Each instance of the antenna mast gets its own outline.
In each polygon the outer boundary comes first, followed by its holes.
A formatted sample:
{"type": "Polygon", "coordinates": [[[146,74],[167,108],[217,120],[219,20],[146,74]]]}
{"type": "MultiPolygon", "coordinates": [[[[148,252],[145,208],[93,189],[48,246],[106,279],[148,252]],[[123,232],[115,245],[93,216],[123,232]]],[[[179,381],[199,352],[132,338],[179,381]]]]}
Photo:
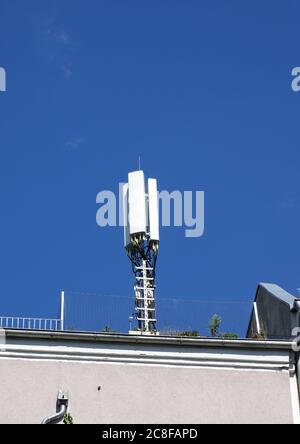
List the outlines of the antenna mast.
{"type": "Polygon", "coordinates": [[[157,334],[157,325],[155,299],[155,273],[159,242],[159,215],[158,202],[157,183],[156,179],[148,179],[146,189],[145,182],[144,172],[140,170],[128,174],[128,183],[123,185],[124,236],[124,243],[127,255],[131,261],[135,279],[134,291],[135,293],[135,309],[134,318],[137,323],[137,330],[142,334],[157,334]]]}

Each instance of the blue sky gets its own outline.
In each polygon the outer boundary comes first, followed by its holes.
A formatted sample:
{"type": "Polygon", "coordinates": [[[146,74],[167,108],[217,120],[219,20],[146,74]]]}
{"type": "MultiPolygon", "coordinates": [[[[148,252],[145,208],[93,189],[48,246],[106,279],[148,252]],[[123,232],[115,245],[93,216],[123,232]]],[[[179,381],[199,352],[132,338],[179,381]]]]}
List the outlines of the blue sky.
{"type": "MultiPolygon", "coordinates": [[[[205,235],[198,239],[186,239],[182,228],[162,228],[158,271],[158,297],[221,301],[212,304],[211,313],[223,311],[225,301],[237,301],[228,317],[234,318],[235,329],[243,334],[248,314],[241,302],[251,303],[258,281],[276,282],[294,294],[300,285],[299,221],[300,217],[299,174],[300,168],[300,94],[291,90],[291,69],[300,64],[298,27],[300,4],[296,1],[198,0],[142,1],[0,0],[0,65],[7,71],[7,93],[0,93],[0,190],[1,208],[0,231],[0,314],[57,316],[60,289],[76,292],[131,296],[133,279],[129,262],[123,250],[122,228],[99,228],[96,224],[96,194],[103,189],[118,191],[118,183],[126,180],[127,172],[137,168],[139,154],[146,174],[158,178],[160,190],[205,190],[205,235]]],[[[181,319],[182,312],[178,309],[173,324],[181,319]]],[[[199,301],[199,318],[203,315],[199,301]]]]}

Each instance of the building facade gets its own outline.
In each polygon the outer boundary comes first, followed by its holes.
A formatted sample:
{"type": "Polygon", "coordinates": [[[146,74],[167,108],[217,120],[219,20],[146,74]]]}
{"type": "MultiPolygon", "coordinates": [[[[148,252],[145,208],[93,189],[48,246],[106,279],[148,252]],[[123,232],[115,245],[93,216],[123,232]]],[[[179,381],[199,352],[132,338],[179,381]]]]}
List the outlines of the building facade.
{"type": "Polygon", "coordinates": [[[296,344],[291,340],[227,340],[211,338],[184,338],[153,336],[144,336],[20,330],[6,329],[0,331],[0,397],[2,401],[0,412],[0,423],[41,423],[44,417],[55,413],[57,394],[60,389],[69,392],[69,403],[68,410],[74,419],[74,423],[120,424],[229,423],[300,423],[298,386],[297,379],[297,354],[294,350],[296,344]]]}

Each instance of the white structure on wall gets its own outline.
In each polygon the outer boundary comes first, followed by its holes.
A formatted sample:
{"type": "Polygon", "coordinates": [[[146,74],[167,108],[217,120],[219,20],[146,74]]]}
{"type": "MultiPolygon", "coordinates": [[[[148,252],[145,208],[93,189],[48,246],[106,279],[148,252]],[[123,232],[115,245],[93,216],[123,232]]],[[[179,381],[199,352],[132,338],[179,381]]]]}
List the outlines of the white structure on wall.
{"type": "Polygon", "coordinates": [[[157,184],[157,179],[148,179],[146,183],[144,173],[142,170],[128,173],[128,183],[123,185],[124,236],[124,244],[127,254],[131,261],[136,279],[134,288],[135,294],[135,309],[134,318],[137,322],[137,328],[141,333],[152,334],[157,334],[157,325],[155,301],[155,272],[159,241],[159,214],[157,184]]]}

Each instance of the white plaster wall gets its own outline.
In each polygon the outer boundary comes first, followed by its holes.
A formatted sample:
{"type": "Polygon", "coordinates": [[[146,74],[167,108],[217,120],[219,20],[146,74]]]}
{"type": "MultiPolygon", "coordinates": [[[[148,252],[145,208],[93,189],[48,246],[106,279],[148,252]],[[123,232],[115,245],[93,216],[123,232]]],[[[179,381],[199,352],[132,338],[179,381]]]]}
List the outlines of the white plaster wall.
{"type": "Polygon", "coordinates": [[[76,423],[267,423],[293,423],[289,371],[243,370],[152,365],[93,362],[37,360],[1,357],[0,362],[0,423],[40,423],[43,417],[55,412],[56,395],[59,389],[68,390],[70,395],[70,411],[76,423]]]}

